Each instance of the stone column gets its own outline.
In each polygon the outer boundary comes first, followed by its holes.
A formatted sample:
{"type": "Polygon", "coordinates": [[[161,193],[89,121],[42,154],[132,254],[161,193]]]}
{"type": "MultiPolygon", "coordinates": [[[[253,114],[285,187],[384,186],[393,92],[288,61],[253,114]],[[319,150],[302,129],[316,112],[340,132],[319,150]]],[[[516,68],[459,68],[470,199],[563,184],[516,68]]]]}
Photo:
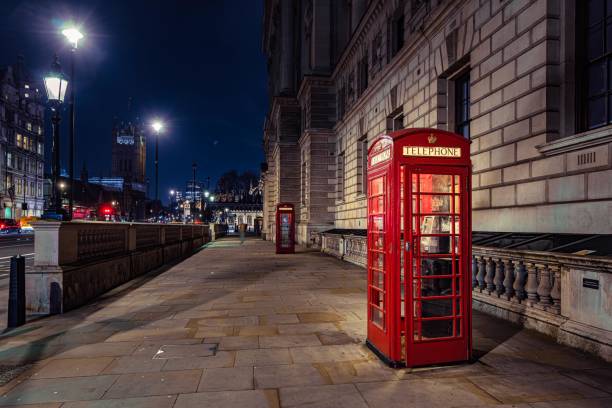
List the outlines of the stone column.
{"type": "Polygon", "coordinates": [[[294,44],[294,33],[295,29],[294,8],[294,0],[284,0],[280,2],[281,10],[281,82],[281,93],[288,94],[293,94],[295,90],[294,83],[295,79],[294,59],[295,61],[294,44]]]}

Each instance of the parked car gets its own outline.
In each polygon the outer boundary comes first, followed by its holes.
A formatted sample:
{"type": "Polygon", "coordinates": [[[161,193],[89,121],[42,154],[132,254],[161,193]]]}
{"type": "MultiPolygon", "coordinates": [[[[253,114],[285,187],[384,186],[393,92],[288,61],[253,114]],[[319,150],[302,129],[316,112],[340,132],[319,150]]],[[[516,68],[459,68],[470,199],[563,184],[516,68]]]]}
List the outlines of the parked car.
{"type": "Polygon", "coordinates": [[[13,233],[20,233],[21,231],[20,225],[14,220],[12,219],[0,219],[0,233],[4,234],[13,233]]]}

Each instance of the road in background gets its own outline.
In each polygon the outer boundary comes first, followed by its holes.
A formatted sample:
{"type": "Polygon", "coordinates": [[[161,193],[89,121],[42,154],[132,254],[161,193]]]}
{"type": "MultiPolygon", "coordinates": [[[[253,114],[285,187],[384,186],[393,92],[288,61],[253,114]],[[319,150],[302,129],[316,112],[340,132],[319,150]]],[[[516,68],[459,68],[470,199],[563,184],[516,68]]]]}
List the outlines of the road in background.
{"type": "Polygon", "coordinates": [[[8,292],[10,265],[10,258],[15,255],[21,255],[26,257],[26,270],[32,267],[34,256],[34,234],[11,234],[9,235],[0,235],[0,333],[6,326],[6,316],[8,305],[8,292]]]}

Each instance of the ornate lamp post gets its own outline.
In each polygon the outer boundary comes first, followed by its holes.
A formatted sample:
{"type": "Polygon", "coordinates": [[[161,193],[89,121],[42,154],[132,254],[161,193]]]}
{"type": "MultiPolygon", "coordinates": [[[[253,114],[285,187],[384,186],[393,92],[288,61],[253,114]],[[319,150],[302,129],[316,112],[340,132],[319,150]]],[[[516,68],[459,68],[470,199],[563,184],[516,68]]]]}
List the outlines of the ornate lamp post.
{"type": "Polygon", "coordinates": [[[71,220],[73,215],[74,185],[74,161],[75,139],[75,53],[78,46],[78,41],[84,37],[82,33],[76,28],[72,27],[63,30],[62,33],[71,44],[71,68],[70,77],[72,84],[70,94],[70,100],[69,104],[70,108],[70,119],[69,134],[70,138],[69,155],[69,161],[68,165],[69,169],[69,190],[68,219],[71,220]]]}
{"type": "Polygon", "coordinates": [[[60,137],[59,132],[60,116],[59,112],[61,105],[64,101],[66,91],[68,83],[61,71],[61,67],[56,54],[50,73],[44,79],[44,83],[48,99],[50,103],[53,114],[52,118],[53,130],[52,158],[53,162],[52,171],[52,195],[50,208],[56,213],[56,217],[61,217],[62,211],[62,204],[61,195],[59,191],[60,161],[60,137]]]}

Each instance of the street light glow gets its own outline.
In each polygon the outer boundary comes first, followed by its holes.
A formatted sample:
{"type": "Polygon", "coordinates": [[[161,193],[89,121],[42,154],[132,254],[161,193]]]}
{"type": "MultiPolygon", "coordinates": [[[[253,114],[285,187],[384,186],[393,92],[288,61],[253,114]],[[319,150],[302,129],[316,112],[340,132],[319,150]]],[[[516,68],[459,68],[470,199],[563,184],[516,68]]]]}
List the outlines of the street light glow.
{"type": "Polygon", "coordinates": [[[175,192],[174,190],[170,190],[170,195],[173,196],[174,196],[175,192]]]}
{"type": "Polygon", "coordinates": [[[204,194],[205,197],[208,198],[210,194],[209,191],[205,191],[204,194]]]}
{"type": "Polygon", "coordinates": [[[151,125],[155,132],[158,133],[164,128],[164,124],[161,121],[157,120],[151,124],[151,125]]]}
{"type": "Polygon", "coordinates": [[[70,27],[63,30],[62,29],[62,33],[68,40],[73,46],[76,49],[78,45],[78,41],[85,37],[84,36],[78,29],[74,27],[70,27]]]}

